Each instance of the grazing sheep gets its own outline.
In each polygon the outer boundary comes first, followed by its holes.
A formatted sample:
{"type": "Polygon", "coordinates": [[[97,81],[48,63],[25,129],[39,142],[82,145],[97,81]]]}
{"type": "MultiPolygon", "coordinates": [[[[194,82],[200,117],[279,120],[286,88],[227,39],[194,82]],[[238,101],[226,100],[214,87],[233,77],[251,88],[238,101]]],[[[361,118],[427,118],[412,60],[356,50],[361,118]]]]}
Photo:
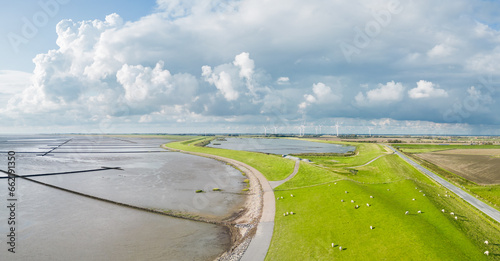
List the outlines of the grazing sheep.
{"type": "Polygon", "coordinates": [[[423,190],[419,190],[420,194],[422,191],[423,190]]]}
{"type": "Polygon", "coordinates": [[[368,202],[367,204],[366,204],[368,208],[370,205],[368,202]]]}
{"type": "Polygon", "coordinates": [[[286,215],[289,215],[289,212],[286,212],[286,215]]]}
{"type": "Polygon", "coordinates": [[[454,216],[454,212],[451,212],[450,215],[454,216]]]}
{"type": "Polygon", "coordinates": [[[417,189],[417,187],[414,188],[417,189]]]}
{"type": "Polygon", "coordinates": [[[283,213],[284,216],[286,216],[286,213],[283,213]]]}
{"type": "Polygon", "coordinates": [[[294,212],[290,212],[291,215],[294,215],[294,212]]]}
{"type": "Polygon", "coordinates": [[[294,197],[293,194],[290,194],[291,197],[294,197]]]}
{"type": "Polygon", "coordinates": [[[351,200],[351,203],[354,203],[354,200],[351,200]]]}
{"type": "Polygon", "coordinates": [[[489,243],[487,240],[483,242],[486,244],[487,246],[489,243]]]}
{"type": "Polygon", "coordinates": [[[414,201],[415,201],[415,198],[411,199],[414,201]]]}
{"type": "Polygon", "coordinates": [[[441,210],[443,214],[444,212],[445,214],[445,210],[444,209],[441,210]]]}
{"type": "Polygon", "coordinates": [[[336,185],[338,183],[333,183],[336,185]]]}
{"type": "Polygon", "coordinates": [[[390,189],[387,189],[387,191],[390,191],[390,189]]]}
{"type": "Polygon", "coordinates": [[[341,201],[342,202],[344,202],[343,198],[341,201]]]}
{"type": "Polygon", "coordinates": [[[342,246],[339,246],[339,250],[342,251],[342,246]]]}
{"type": "Polygon", "coordinates": [[[373,229],[373,226],[370,226],[370,229],[373,229]]]}
{"type": "Polygon", "coordinates": [[[409,211],[407,211],[406,210],[405,215],[408,215],[409,213],[409,211]]]}
{"type": "Polygon", "coordinates": [[[370,196],[370,198],[373,198],[373,196],[370,196]]]}
{"type": "Polygon", "coordinates": [[[345,191],[346,195],[348,192],[349,191],[345,191]]]}
{"type": "Polygon", "coordinates": [[[282,195],[281,198],[282,199],[283,199],[282,195]]]}
{"type": "Polygon", "coordinates": [[[357,205],[356,204],[355,209],[358,209],[359,207],[359,205],[357,205]]]}
{"type": "Polygon", "coordinates": [[[330,244],[332,245],[332,249],[335,245],[334,243],[330,244]]]}
{"type": "Polygon", "coordinates": [[[423,196],[426,196],[426,194],[423,194],[423,196]]]}
{"type": "Polygon", "coordinates": [[[458,220],[458,218],[459,217],[455,216],[455,220],[458,220]]]}
{"type": "Polygon", "coordinates": [[[438,198],[440,195],[441,194],[438,194],[438,198]]]}
{"type": "Polygon", "coordinates": [[[417,213],[421,214],[419,213],[421,213],[420,209],[417,213]]]}
{"type": "Polygon", "coordinates": [[[488,256],[489,256],[489,251],[485,251],[484,254],[488,256]]]}

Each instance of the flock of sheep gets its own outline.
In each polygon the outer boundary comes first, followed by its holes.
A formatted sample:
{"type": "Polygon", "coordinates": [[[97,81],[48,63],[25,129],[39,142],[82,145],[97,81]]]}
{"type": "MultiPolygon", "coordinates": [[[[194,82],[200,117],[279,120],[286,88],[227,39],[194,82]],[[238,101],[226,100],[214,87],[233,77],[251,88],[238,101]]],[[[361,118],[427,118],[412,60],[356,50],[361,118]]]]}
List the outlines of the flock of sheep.
{"type": "MultiPolygon", "coordinates": [[[[292,212],[287,212],[283,213],[283,216],[293,215],[296,213],[292,212]]],[[[450,215],[454,216],[455,220],[459,220],[458,219],[454,212],[450,212],[450,215]]],[[[335,243],[331,243],[332,248],[337,246],[335,243]]],[[[419,209],[416,213],[420,214],[423,212],[419,209]]],[[[344,250],[343,249],[342,246],[338,246],[340,251],[344,250]]],[[[485,251],[484,253],[485,255],[489,255],[489,251],[485,251]]],[[[487,240],[483,242],[487,245],[490,243],[487,240]]],[[[445,193],[445,197],[450,197],[446,191],[445,193]]],[[[284,199],[283,196],[277,198],[277,200],[284,199]]],[[[359,209],[359,205],[355,205],[355,209],[359,209]]],[[[368,207],[372,206],[368,203],[366,203],[366,206],[368,207]]],[[[407,211],[406,210],[405,215],[407,215],[411,212],[407,211]]],[[[443,209],[442,210],[441,209],[442,213],[443,213],[447,212],[443,209]]],[[[372,230],[375,228],[372,226],[370,226],[370,229],[372,230]]],[[[290,197],[294,197],[294,195],[290,193],[290,197]]],[[[351,203],[355,203],[355,201],[351,199],[351,203]]],[[[350,193],[347,191],[345,191],[345,195],[346,194],[350,193]]],[[[373,199],[373,196],[370,196],[370,199],[373,199]]],[[[413,198],[411,199],[414,201],[417,199],[413,198]]],[[[344,202],[344,199],[341,199],[341,202],[344,202]]],[[[422,193],[422,189],[418,192],[422,193]]],[[[415,189],[419,189],[416,186],[415,189]]],[[[390,191],[390,188],[386,190],[390,191]]],[[[427,196],[424,193],[423,196],[427,196]]],[[[438,196],[440,196],[439,193],[438,196]]]]}

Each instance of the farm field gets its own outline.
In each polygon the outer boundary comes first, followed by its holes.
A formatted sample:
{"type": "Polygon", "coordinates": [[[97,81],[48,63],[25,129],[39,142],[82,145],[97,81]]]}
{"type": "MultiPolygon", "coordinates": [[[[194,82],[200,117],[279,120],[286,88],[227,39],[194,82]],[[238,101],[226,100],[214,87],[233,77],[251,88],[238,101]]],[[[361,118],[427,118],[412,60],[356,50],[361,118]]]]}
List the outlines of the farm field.
{"type": "MultiPolygon", "coordinates": [[[[461,260],[488,260],[500,253],[500,226],[461,199],[452,195],[444,197],[449,192],[419,172],[396,155],[389,153],[382,145],[365,143],[353,143],[348,145],[357,146],[357,155],[348,157],[336,156],[322,156],[308,157],[313,163],[301,162],[299,172],[294,178],[275,189],[276,203],[275,223],[273,236],[266,260],[461,260]],[[494,243],[487,246],[483,245],[484,239],[494,243]],[[492,254],[488,257],[482,253],[487,250],[492,254]],[[286,212],[295,212],[286,216],[286,212]]],[[[244,159],[242,152],[224,152],[201,147],[189,146],[190,142],[168,144],[167,146],[209,153],[225,154],[227,157],[244,159]]],[[[275,156],[261,154],[262,158],[275,156]]],[[[270,178],[278,178],[267,172],[270,178]]],[[[261,164],[255,161],[250,164],[261,164]]]]}
{"type": "Polygon", "coordinates": [[[432,163],[473,182],[482,185],[489,185],[500,184],[500,157],[493,157],[489,155],[473,154],[464,154],[450,153],[454,151],[446,151],[449,153],[428,153],[418,154],[417,156],[432,163]]]}
{"type": "Polygon", "coordinates": [[[426,167],[431,170],[459,186],[461,186],[485,201],[495,208],[500,209],[500,170],[500,150],[497,145],[452,146],[458,148],[438,151],[434,150],[435,145],[418,145],[418,149],[426,153],[421,153],[415,152],[411,153],[407,146],[402,150],[407,153],[426,167]]]}

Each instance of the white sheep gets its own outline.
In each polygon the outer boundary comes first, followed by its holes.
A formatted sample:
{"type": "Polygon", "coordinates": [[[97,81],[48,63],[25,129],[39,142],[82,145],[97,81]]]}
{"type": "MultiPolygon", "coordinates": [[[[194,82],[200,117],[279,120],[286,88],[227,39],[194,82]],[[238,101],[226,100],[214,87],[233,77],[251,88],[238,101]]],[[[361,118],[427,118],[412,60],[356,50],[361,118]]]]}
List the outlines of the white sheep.
{"type": "Polygon", "coordinates": [[[336,185],[338,183],[333,183],[336,185]]]}
{"type": "Polygon", "coordinates": [[[414,201],[415,201],[415,198],[411,199],[414,201]]]}
{"type": "Polygon", "coordinates": [[[339,246],[339,250],[342,251],[342,246],[339,246]]]}
{"type": "Polygon", "coordinates": [[[487,246],[489,243],[487,240],[483,242],[486,244],[487,246]]]}
{"type": "Polygon", "coordinates": [[[292,197],[294,197],[294,195],[292,194],[289,195],[292,197]]]}
{"type": "Polygon", "coordinates": [[[484,254],[488,256],[489,256],[489,251],[485,251],[484,254]]]}
{"type": "Polygon", "coordinates": [[[416,212],[420,214],[422,212],[419,210],[416,212]]]}
{"type": "Polygon", "coordinates": [[[409,211],[407,211],[406,210],[405,215],[408,215],[409,213],[409,211]]]}
{"type": "Polygon", "coordinates": [[[283,199],[282,195],[280,198],[283,199]]]}
{"type": "Polygon", "coordinates": [[[370,205],[368,202],[367,204],[366,204],[368,208],[370,205]]]}
{"type": "Polygon", "coordinates": [[[345,191],[346,195],[348,192],[349,191],[345,191]]]}
{"type": "Polygon", "coordinates": [[[454,216],[456,214],[453,212],[451,212],[450,215],[454,216]]]}
{"type": "Polygon", "coordinates": [[[419,190],[420,194],[422,191],[423,190],[419,190]]]}
{"type": "Polygon", "coordinates": [[[441,194],[438,194],[438,198],[440,195],[441,194]]]}
{"type": "Polygon", "coordinates": [[[286,215],[289,215],[289,212],[286,212],[286,215]]]}
{"type": "Polygon", "coordinates": [[[373,229],[373,226],[370,226],[370,229],[373,229]]]}
{"type": "Polygon", "coordinates": [[[354,203],[354,200],[351,200],[351,203],[354,203]]]}
{"type": "Polygon", "coordinates": [[[341,202],[344,202],[343,198],[342,200],[341,198],[341,202]]]}
{"type": "Polygon", "coordinates": [[[417,187],[414,188],[417,189],[417,187]]]}
{"type": "Polygon", "coordinates": [[[444,209],[441,210],[443,214],[444,212],[445,214],[445,210],[444,209]]]}
{"type": "Polygon", "coordinates": [[[423,196],[426,196],[426,194],[423,194],[423,196]]]}
{"type": "Polygon", "coordinates": [[[373,198],[373,196],[370,196],[370,198],[373,198]]]}
{"type": "Polygon", "coordinates": [[[332,245],[332,249],[335,245],[334,243],[330,244],[332,245]]]}
{"type": "Polygon", "coordinates": [[[286,213],[283,213],[283,216],[286,216],[286,213]]]}
{"type": "Polygon", "coordinates": [[[387,191],[390,191],[390,189],[387,189],[387,191]]]}
{"type": "Polygon", "coordinates": [[[455,216],[455,220],[458,220],[458,218],[459,217],[455,216]]]}

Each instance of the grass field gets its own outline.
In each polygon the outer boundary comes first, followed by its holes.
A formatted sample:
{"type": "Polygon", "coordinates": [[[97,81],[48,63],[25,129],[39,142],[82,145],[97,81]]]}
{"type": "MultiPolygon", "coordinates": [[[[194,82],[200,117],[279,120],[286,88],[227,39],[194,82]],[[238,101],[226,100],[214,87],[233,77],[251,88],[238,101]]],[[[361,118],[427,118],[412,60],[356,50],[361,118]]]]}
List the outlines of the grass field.
{"type": "MultiPolygon", "coordinates": [[[[387,155],[366,166],[358,168],[358,174],[347,176],[332,173],[320,167],[304,163],[295,178],[277,188],[276,197],[284,196],[284,200],[278,200],[275,224],[275,234],[267,260],[364,260],[484,260],[482,244],[483,238],[489,238],[490,242],[500,240],[500,232],[498,224],[494,223],[458,198],[444,198],[446,191],[395,155],[387,155]],[[298,213],[294,215],[283,216],[284,211],[298,213]],[[450,211],[457,213],[459,219],[455,220],[450,211]],[[343,251],[338,250],[339,245],[347,249],[343,251]],[[332,248],[330,243],[336,243],[336,247],[332,248]],[[445,215],[439,210],[446,209],[445,215]],[[409,211],[411,215],[405,215],[405,211],[409,211]],[[311,186],[316,183],[323,185],[311,186]],[[361,207],[355,209],[355,204],[361,207]]],[[[494,252],[500,250],[495,247],[494,252]]]]}
{"type": "Polygon", "coordinates": [[[402,152],[409,153],[422,153],[440,151],[459,149],[500,149],[500,145],[449,145],[427,144],[391,144],[395,148],[399,148],[402,152]]]}
{"type": "MultiPolygon", "coordinates": [[[[356,143],[358,155],[350,157],[337,157],[327,156],[310,158],[316,163],[301,163],[298,174],[291,180],[276,188],[274,195],[285,198],[276,201],[276,214],[274,232],[271,244],[266,260],[478,260],[498,259],[500,255],[500,226],[455,196],[444,197],[447,191],[432,181],[395,155],[387,153],[384,147],[376,144],[356,143]],[[349,167],[356,167],[356,175],[349,171],[349,167]],[[488,258],[482,253],[487,249],[491,253],[488,258]],[[366,166],[360,166],[380,156],[382,156],[366,166]],[[488,240],[494,244],[485,246],[483,240],[488,240]],[[293,212],[297,214],[284,216],[286,212],[293,212]],[[456,212],[454,216],[450,215],[451,211],[456,212]],[[344,247],[341,252],[339,246],[344,247]]],[[[235,159],[264,170],[263,174],[278,180],[290,173],[293,166],[287,167],[279,161],[280,157],[256,153],[195,147],[191,142],[169,143],[169,147],[219,155],[235,159]],[[273,167],[274,163],[282,167],[273,167]],[[256,160],[248,159],[256,156],[256,160]],[[276,175],[274,171],[282,173],[276,175]]]]}

